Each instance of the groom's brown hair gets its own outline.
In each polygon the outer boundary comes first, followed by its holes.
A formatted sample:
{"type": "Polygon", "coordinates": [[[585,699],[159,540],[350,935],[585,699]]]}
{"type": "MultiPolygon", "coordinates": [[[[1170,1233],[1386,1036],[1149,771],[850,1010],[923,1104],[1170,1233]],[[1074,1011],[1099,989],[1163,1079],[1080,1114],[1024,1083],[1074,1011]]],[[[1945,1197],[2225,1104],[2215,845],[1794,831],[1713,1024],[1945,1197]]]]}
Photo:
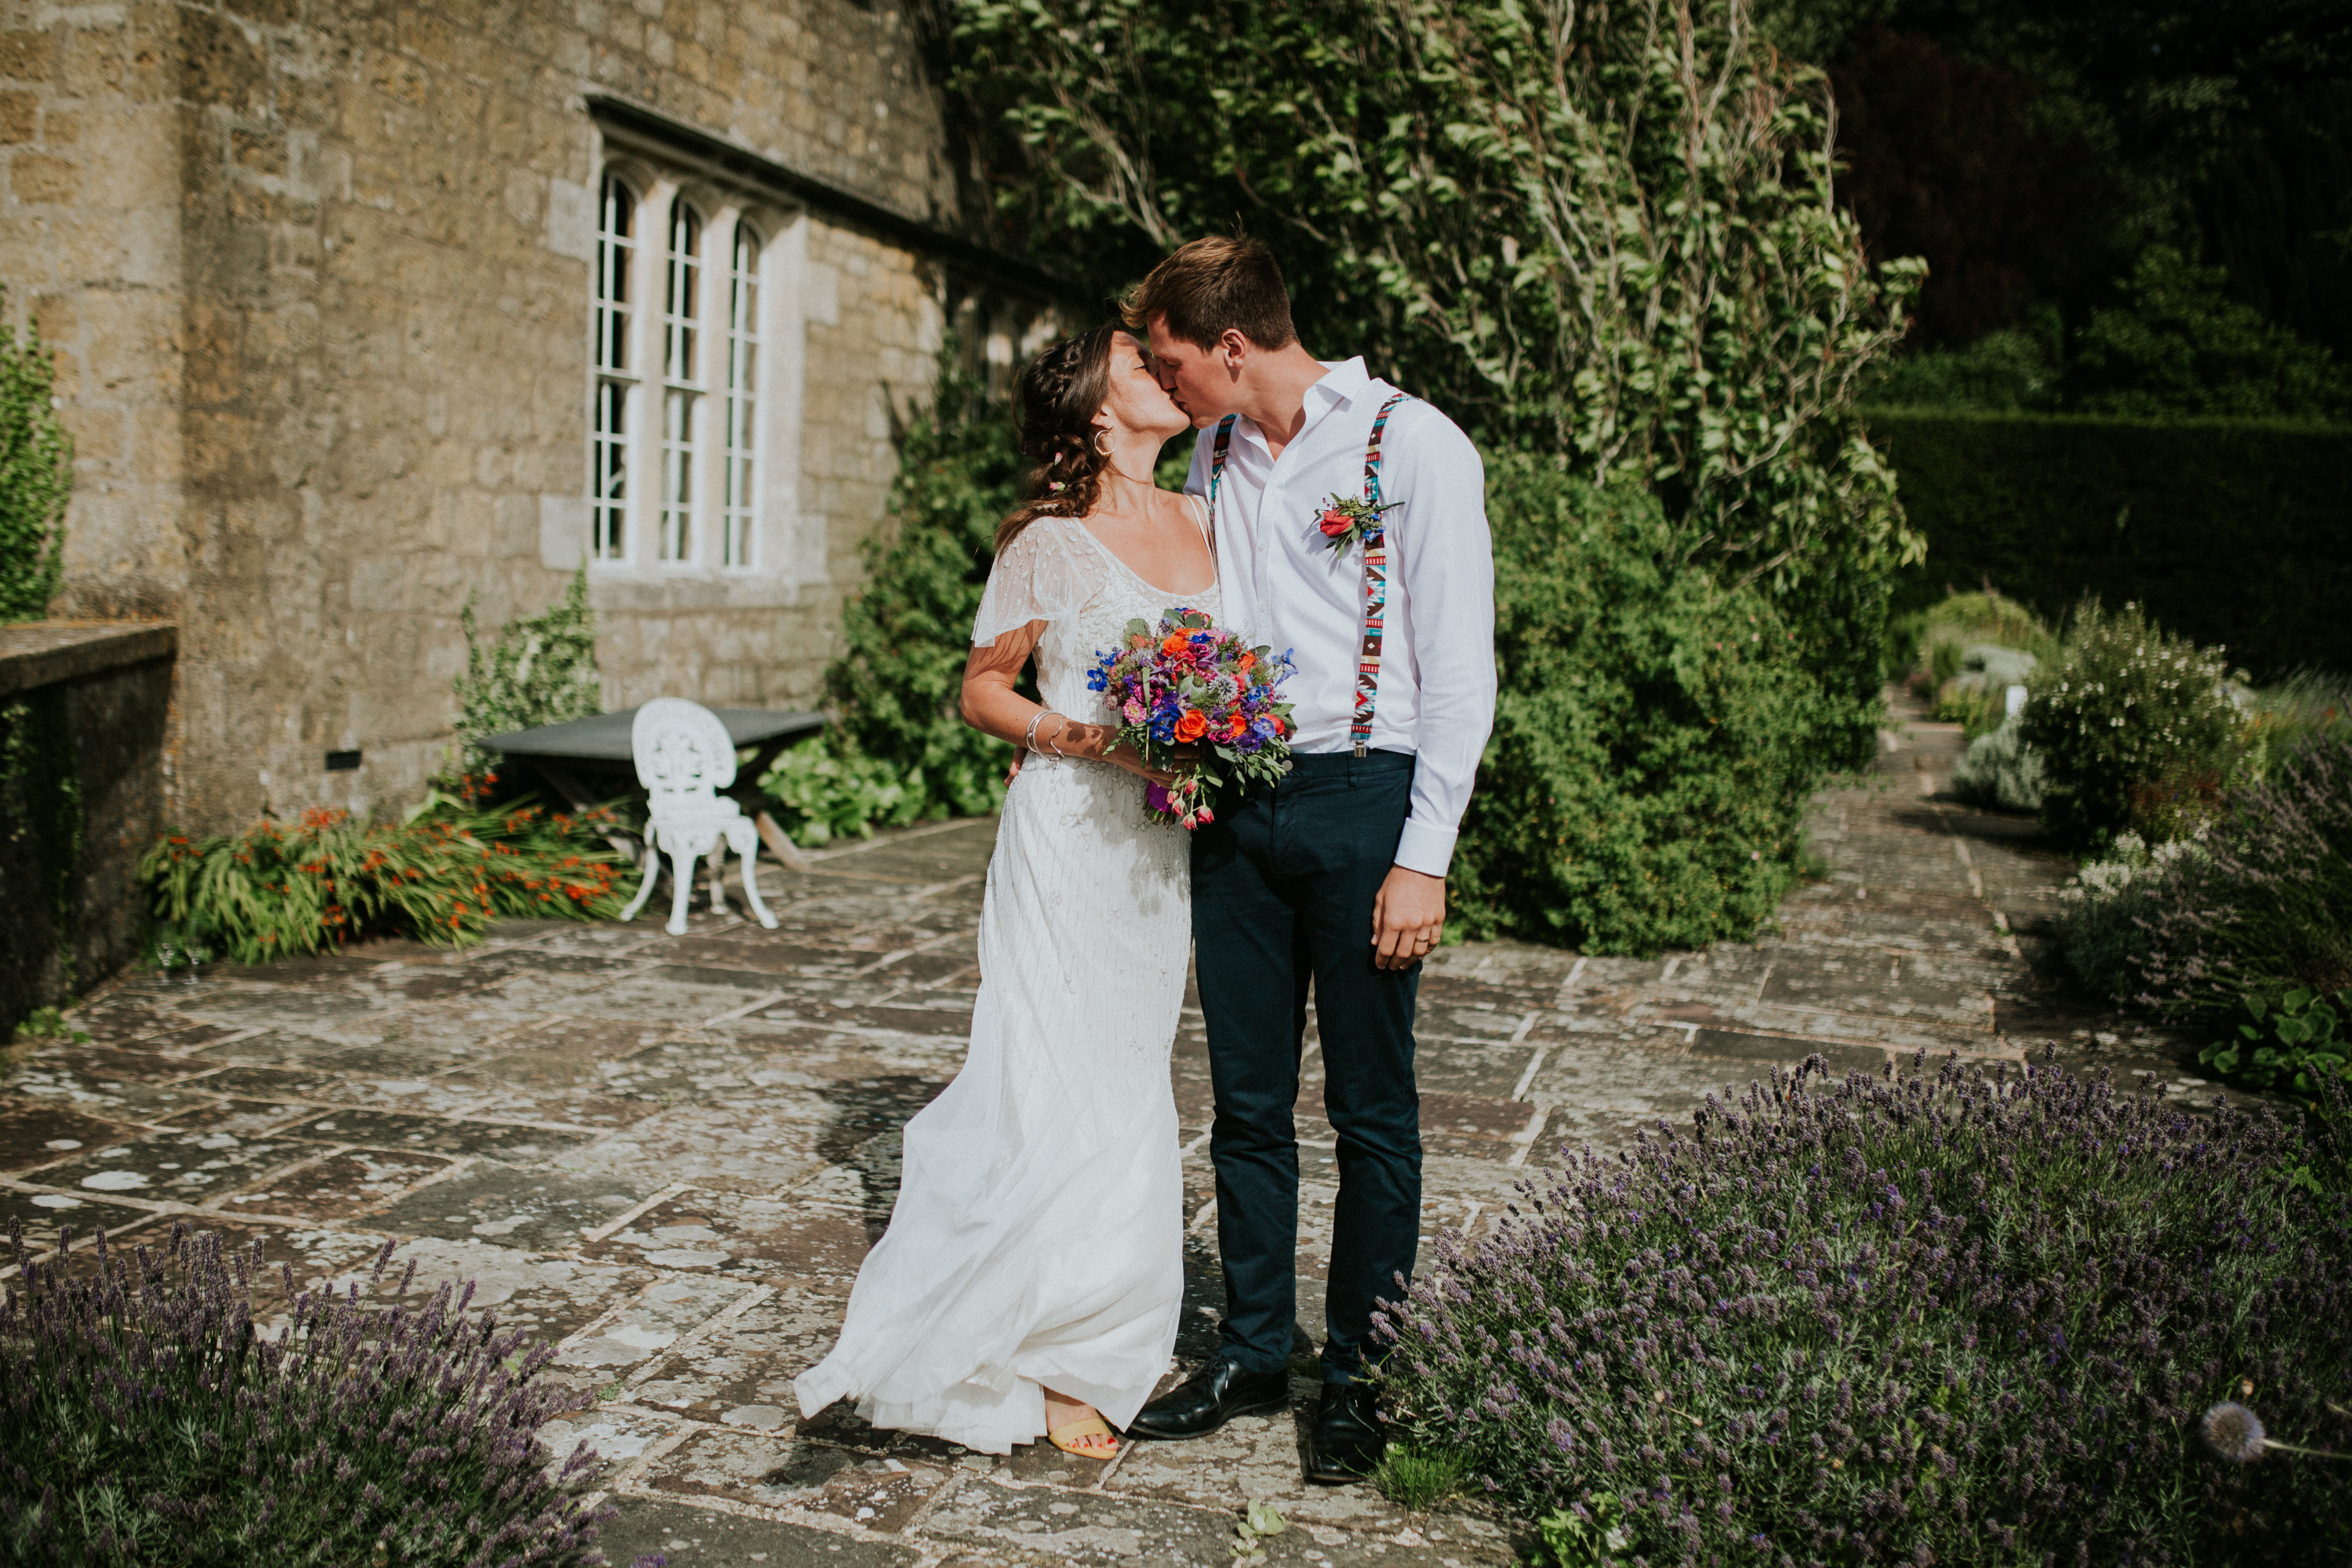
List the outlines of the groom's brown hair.
{"type": "Polygon", "coordinates": [[[1262,242],[1242,237],[1209,237],[1186,243],[1163,259],[1122,301],[1123,319],[1131,330],[1145,333],[1155,317],[1164,317],[1166,330],[1175,338],[1208,349],[1228,330],[1237,330],[1261,349],[1280,349],[1297,341],[1286,289],[1274,256],[1262,242]]]}

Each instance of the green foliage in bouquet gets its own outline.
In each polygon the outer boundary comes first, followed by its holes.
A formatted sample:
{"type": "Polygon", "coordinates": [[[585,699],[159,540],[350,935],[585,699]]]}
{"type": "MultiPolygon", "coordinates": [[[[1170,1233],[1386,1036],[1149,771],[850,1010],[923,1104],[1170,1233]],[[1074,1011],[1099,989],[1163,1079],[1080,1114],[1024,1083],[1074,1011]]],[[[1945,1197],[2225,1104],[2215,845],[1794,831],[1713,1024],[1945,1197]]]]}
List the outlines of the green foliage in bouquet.
{"type": "Polygon", "coordinates": [[[62,574],[65,512],[71,490],[73,444],[57,416],[53,395],[54,365],[50,353],[34,328],[20,342],[12,328],[0,322],[0,624],[37,619],[46,614],[62,574]]]}
{"type": "Polygon", "coordinates": [[[998,522],[1016,506],[1023,464],[1003,411],[987,405],[981,385],[963,374],[952,341],[941,351],[934,397],[900,436],[900,467],[889,499],[893,525],[865,546],[865,587],[845,609],[842,655],[827,671],[827,687],[847,740],[860,754],[883,765],[913,794],[916,816],[973,815],[995,809],[1013,749],[963,723],[960,712],[961,684],[998,522]]]}
{"type": "Polygon", "coordinates": [[[2105,843],[2135,823],[2135,815],[2162,814],[2170,827],[2181,813],[2174,795],[2185,792],[2210,802],[2232,764],[2242,719],[2225,686],[2230,672],[2221,651],[2163,632],[2132,604],[2112,613],[2087,600],[2076,610],[2061,660],[2037,669],[2020,733],[2044,758],[2044,821],[2069,844],[2086,847],[2105,843]]]}
{"type": "Polygon", "coordinates": [[[466,765],[478,768],[488,759],[477,744],[482,737],[592,716],[602,710],[602,679],[595,661],[593,615],[587,603],[587,574],[584,563],[572,579],[562,600],[537,616],[510,620],[486,645],[479,634],[470,594],[459,616],[467,647],[467,671],[453,683],[459,711],[453,726],[466,752],[466,765]]]}
{"type": "Polygon", "coordinates": [[[457,947],[477,940],[493,918],[587,919],[614,916],[623,904],[617,888],[630,869],[604,837],[619,825],[607,812],[551,813],[525,800],[493,811],[440,799],[405,824],[362,820],[342,810],[313,808],[290,826],[265,820],[237,836],[198,839],[167,834],[141,859],[139,876],[151,890],[153,914],[179,952],[218,954],[249,964],[319,952],[373,935],[399,935],[457,947]]]}
{"type": "Polygon", "coordinates": [[[775,819],[792,839],[804,847],[818,847],[840,837],[870,837],[877,828],[902,826],[916,820],[925,804],[921,794],[897,769],[859,751],[840,730],[832,728],[814,739],[787,749],[758,783],[775,819]]]}
{"type": "Polygon", "coordinates": [[[1454,861],[1457,926],[1466,933],[1574,942],[1595,952],[1641,952],[1752,936],[1799,878],[1803,804],[1822,775],[1821,734],[1838,710],[1807,673],[1800,643],[1762,591],[1725,586],[1706,570],[1675,564],[1669,527],[1656,500],[1638,490],[1600,490],[1536,458],[1505,455],[1487,470],[1496,548],[1498,713],[1454,861]]]}

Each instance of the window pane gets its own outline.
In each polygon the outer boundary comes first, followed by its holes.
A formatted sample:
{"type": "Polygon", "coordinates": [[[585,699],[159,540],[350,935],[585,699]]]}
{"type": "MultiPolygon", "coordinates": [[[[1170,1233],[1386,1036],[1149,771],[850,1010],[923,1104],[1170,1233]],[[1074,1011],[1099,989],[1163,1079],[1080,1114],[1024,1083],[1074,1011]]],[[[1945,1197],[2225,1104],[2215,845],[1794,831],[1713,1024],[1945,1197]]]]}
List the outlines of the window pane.
{"type": "Polygon", "coordinates": [[[750,566],[755,531],[755,404],[758,339],[757,271],[760,247],[749,225],[737,222],[729,281],[725,518],[723,552],[725,565],[750,566]]]}
{"type": "Polygon", "coordinates": [[[665,375],[672,381],[691,382],[697,379],[698,321],[700,219],[693,208],[682,201],[672,204],[665,308],[667,316],[665,375]]]}
{"type": "Polygon", "coordinates": [[[661,557],[664,561],[683,563],[692,560],[692,528],[694,441],[697,399],[688,392],[674,388],[667,393],[663,440],[664,459],[661,557]]]}
{"type": "Polygon", "coordinates": [[[625,558],[626,463],[627,411],[631,389],[624,384],[601,380],[596,387],[592,458],[592,551],[596,559],[618,561],[625,558]]]}
{"type": "Polygon", "coordinates": [[[594,305],[595,363],[600,369],[625,370],[627,363],[630,264],[634,249],[635,197],[626,185],[614,176],[607,175],[603,183],[595,257],[594,305]]]}

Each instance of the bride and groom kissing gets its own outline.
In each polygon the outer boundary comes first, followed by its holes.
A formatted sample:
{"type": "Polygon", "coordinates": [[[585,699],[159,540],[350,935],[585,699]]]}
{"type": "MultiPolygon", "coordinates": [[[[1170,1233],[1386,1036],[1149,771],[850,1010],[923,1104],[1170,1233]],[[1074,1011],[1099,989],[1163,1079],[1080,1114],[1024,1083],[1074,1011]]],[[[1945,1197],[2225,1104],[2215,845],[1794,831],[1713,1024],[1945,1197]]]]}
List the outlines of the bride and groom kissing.
{"type": "Polygon", "coordinates": [[[1107,1461],[1127,1439],[1184,1440],[1288,1405],[1297,1267],[1298,1143],[1293,1120],[1311,993],[1337,1171],[1318,1405],[1305,1469],[1315,1482],[1360,1479],[1381,1457],[1373,1313],[1412,1277],[1419,1236],[1421,1158],[1412,1025],[1421,962],[1441,940],[1449,858],[1494,713],[1493,581],[1481,460],[1445,416],[1368,374],[1360,358],[1322,363],[1297,340],[1279,268],[1262,244],[1221,237],[1179,247],[1129,296],[1124,320],[1051,346],[1023,371],[1016,395],[1029,499],[1001,524],[961,691],[966,721],[1023,748],[1003,804],[979,931],[980,984],[963,1069],[904,1130],[903,1179],[888,1228],[862,1265],[835,1347],[796,1383],[804,1416],[847,1396],[866,1421],[998,1454],[1042,1436],[1070,1454],[1107,1461]],[[1180,605],[1293,657],[1290,770],[1276,784],[1232,792],[1192,830],[1146,816],[1143,781],[1170,781],[1118,737],[1118,715],[1086,679],[1102,652],[1180,605]],[[1191,957],[1195,957],[1215,1104],[1210,1141],[1225,1300],[1218,1349],[1206,1366],[1155,1400],[1173,1350],[1183,1298],[1181,1165],[1170,1063],[1191,957]],[[1183,493],[1153,483],[1162,444],[1197,431],[1183,493]],[[1380,525],[1330,539],[1326,515],[1360,499],[1380,525]],[[1040,704],[1014,689],[1033,658],[1040,704]]]}

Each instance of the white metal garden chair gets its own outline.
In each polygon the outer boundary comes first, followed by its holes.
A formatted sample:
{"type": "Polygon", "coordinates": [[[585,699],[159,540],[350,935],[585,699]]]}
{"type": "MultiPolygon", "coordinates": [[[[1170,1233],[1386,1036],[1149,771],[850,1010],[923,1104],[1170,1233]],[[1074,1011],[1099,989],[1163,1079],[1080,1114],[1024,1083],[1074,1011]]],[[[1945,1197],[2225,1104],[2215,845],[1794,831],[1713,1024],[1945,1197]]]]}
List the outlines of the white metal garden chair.
{"type": "Polygon", "coordinates": [[[694,866],[706,855],[709,856],[712,913],[726,911],[723,884],[725,853],[730,847],[740,859],[744,899],[763,927],[773,930],[779,923],[764,904],[756,885],[754,867],[759,837],[754,823],[735,801],[717,793],[735,782],[737,768],[736,748],[723,723],[707,709],[683,699],[661,698],[646,703],[635,714],[631,731],[632,752],[638,778],[650,793],[644,879],[620,920],[632,921],[648,900],[659,874],[661,855],[669,856],[674,883],[673,908],[666,929],[673,935],[683,934],[694,866]]]}

